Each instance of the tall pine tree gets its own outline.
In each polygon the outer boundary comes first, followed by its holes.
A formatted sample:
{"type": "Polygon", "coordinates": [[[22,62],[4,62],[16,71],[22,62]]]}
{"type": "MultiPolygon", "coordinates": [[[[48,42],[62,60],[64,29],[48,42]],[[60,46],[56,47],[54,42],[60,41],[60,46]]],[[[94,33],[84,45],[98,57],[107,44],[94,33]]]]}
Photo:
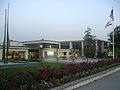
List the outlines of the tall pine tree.
{"type": "Polygon", "coordinates": [[[95,55],[95,36],[91,35],[91,28],[88,27],[86,31],[84,32],[85,34],[84,39],[83,37],[84,41],[84,54],[86,58],[93,58],[95,55]]]}

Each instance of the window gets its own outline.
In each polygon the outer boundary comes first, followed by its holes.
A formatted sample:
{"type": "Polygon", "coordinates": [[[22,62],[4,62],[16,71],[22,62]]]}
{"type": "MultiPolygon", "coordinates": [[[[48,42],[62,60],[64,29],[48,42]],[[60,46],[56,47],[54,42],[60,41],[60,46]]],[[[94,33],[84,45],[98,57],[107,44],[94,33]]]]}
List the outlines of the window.
{"type": "Polygon", "coordinates": [[[75,41],[77,42],[72,42],[73,46],[73,49],[76,49],[81,50],[81,42],[75,41]]]}
{"type": "Polygon", "coordinates": [[[64,55],[66,55],[66,52],[64,52],[64,55]]]}
{"type": "Polygon", "coordinates": [[[70,43],[68,42],[61,42],[61,49],[69,49],[70,47],[70,43]]]}

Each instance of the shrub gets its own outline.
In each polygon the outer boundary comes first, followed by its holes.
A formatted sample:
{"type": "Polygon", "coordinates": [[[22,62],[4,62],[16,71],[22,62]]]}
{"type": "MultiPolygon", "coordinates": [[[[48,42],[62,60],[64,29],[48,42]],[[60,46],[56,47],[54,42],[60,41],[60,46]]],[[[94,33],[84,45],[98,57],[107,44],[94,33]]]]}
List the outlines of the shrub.
{"type": "Polygon", "coordinates": [[[101,52],[98,52],[97,54],[97,58],[104,58],[105,57],[105,53],[101,52]]]}
{"type": "MultiPolygon", "coordinates": [[[[74,80],[90,75],[101,71],[112,67],[118,65],[120,65],[120,59],[113,59],[111,60],[100,60],[96,62],[83,62],[76,64],[68,64],[67,66],[61,65],[61,67],[59,68],[51,67],[49,66],[38,68],[38,71],[27,70],[21,71],[9,76],[7,80],[3,79],[0,81],[0,86],[1,84],[0,90],[29,90],[27,89],[36,90],[41,90],[56,86],[63,84],[70,81],[74,80]]],[[[0,72],[1,73],[0,75],[4,74],[1,72],[0,72]]]]}

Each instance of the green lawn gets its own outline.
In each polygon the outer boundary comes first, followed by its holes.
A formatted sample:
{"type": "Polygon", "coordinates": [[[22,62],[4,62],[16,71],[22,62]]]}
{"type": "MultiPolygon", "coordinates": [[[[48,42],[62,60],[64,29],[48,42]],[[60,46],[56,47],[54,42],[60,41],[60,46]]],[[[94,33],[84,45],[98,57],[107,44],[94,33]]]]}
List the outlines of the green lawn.
{"type": "MultiPolygon", "coordinates": [[[[36,65],[28,66],[24,66],[14,67],[4,68],[0,69],[2,72],[3,70],[4,76],[3,74],[4,77],[2,78],[5,78],[12,74],[14,74],[16,72],[24,70],[33,70],[38,71],[36,70],[40,67],[44,67],[49,65],[49,66],[53,67],[57,67],[57,68],[61,66],[62,64],[62,63],[46,62],[40,62],[36,65]]],[[[65,65],[66,65],[68,64],[63,64],[65,65]]]]}

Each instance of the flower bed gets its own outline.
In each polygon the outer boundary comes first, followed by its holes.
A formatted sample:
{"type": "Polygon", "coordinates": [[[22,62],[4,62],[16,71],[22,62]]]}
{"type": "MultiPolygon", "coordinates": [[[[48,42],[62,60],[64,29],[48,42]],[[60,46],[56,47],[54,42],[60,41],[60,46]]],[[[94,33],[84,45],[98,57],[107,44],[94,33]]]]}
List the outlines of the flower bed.
{"type": "MultiPolygon", "coordinates": [[[[0,90],[31,90],[41,90],[49,88],[58,86],[80,78],[102,71],[106,69],[108,69],[118,65],[120,65],[120,59],[113,59],[111,60],[102,60],[95,62],[84,62],[76,64],[68,64],[67,66],[63,65],[62,64],[60,68],[57,68],[48,66],[40,68],[38,68],[38,71],[27,70],[25,71],[17,72],[13,75],[10,75],[7,80],[3,79],[0,80],[0,90]]],[[[2,76],[2,72],[0,72],[1,73],[0,76],[2,76]]]]}

